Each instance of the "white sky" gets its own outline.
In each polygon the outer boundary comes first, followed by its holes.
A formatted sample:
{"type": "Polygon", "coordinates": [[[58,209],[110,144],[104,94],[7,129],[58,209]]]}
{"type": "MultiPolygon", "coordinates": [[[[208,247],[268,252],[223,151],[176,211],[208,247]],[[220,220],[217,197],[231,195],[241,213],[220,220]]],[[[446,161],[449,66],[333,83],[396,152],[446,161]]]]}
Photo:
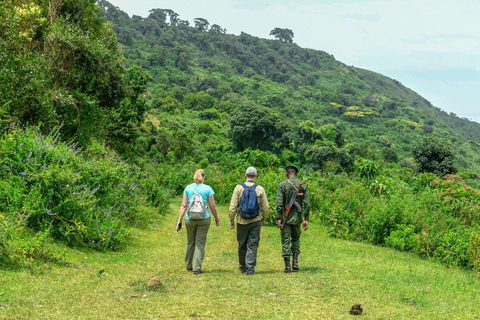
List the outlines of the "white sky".
{"type": "Polygon", "coordinates": [[[269,34],[274,27],[288,28],[294,31],[294,42],[303,47],[326,51],[345,64],[371,70],[397,80],[418,93],[439,108],[480,123],[480,0],[252,0],[108,0],[113,4],[129,14],[135,14],[146,18],[149,10],[154,8],[171,9],[180,15],[180,19],[189,21],[193,26],[193,19],[199,17],[207,19],[212,24],[218,24],[229,33],[239,35],[241,31],[263,38],[272,38],[269,34]]]}

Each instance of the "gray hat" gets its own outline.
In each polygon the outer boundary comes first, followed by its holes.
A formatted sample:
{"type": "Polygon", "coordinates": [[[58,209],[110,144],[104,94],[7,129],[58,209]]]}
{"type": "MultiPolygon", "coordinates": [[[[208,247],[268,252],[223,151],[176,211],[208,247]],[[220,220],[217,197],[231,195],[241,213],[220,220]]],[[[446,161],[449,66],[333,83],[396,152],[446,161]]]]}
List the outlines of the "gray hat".
{"type": "Polygon", "coordinates": [[[248,167],[246,171],[246,174],[250,176],[257,176],[257,170],[253,167],[248,167]]]}

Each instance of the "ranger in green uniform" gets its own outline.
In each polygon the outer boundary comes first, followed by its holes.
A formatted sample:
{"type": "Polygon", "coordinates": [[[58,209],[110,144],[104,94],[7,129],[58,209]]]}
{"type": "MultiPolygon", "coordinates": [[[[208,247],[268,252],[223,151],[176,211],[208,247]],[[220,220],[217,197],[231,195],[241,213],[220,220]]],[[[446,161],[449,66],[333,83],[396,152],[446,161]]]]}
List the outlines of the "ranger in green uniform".
{"type": "Polygon", "coordinates": [[[310,208],[310,201],[306,184],[302,184],[298,192],[303,194],[303,196],[298,195],[296,199],[302,210],[300,210],[295,206],[292,207],[286,220],[282,227],[284,215],[293,194],[301,182],[296,178],[299,170],[294,165],[290,165],[285,168],[288,180],[280,183],[278,187],[276,199],[277,215],[277,225],[281,230],[282,252],[282,256],[285,262],[285,273],[290,273],[294,270],[299,270],[298,263],[298,256],[300,253],[300,238],[302,226],[304,231],[308,229],[308,224],[310,208]],[[293,255],[293,266],[290,264],[290,259],[293,255]]]}

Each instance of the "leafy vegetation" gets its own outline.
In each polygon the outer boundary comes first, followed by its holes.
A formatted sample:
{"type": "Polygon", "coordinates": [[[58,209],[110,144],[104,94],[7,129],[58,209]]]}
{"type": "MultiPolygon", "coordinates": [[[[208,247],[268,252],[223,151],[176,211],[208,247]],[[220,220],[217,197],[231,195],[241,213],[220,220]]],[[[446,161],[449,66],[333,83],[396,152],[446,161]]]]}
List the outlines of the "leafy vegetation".
{"type": "MultiPolygon", "coordinates": [[[[0,213],[0,266],[19,265],[41,258],[49,260],[61,257],[61,252],[56,252],[50,248],[52,238],[74,247],[87,247],[99,250],[117,250],[123,247],[128,239],[136,232],[131,228],[145,221],[142,208],[152,204],[151,176],[137,167],[121,161],[102,144],[93,145],[86,151],[75,142],[61,142],[59,138],[60,127],[44,136],[37,127],[28,127],[16,126],[12,124],[0,140],[1,165],[0,202],[2,209],[0,213]]],[[[155,205],[165,204],[158,201],[167,201],[166,193],[162,194],[156,191],[155,205]]]]}
{"type": "Polygon", "coordinates": [[[316,217],[332,227],[331,232],[333,236],[391,247],[400,250],[412,252],[431,258],[449,266],[455,266],[479,272],[478,240],[480,229],[478,213],[480,201],[480,191],[467,186],[459,176],[452,175],[446,176],[446,180],[440,180],[432,173],[420,174],[413,181],[409,181],[409,174],[403,179],[393,176],[391,172],[385,171],[378,176],[367,180],[359,181],[346,175],[319,177],[311,174],[307,183],[313,192],[312,209],[316,217]]]}
{"type": "Polygon", "coordinates": [[[123,67],[124,59],[118,48],[117,38],[108,25],[98,14],[99,9],[94,0],[51,0],[31,1],[7,0],[0,3],[0,92],[0,124],[4,127],[10,123],[19,121],[25,124],[43,124],[43,128],[48,131],[63,122],[62,135],[67,140],[76,137],[80,143],[88,143],[92,138],[107,139],[112,143],[129,141],[135,135],[137,122],[142,120],[146,106],[142,95],[150,76],[143,69],[136,67],[125,70],[123,67]]]}
{"type": "MultiPolygon", "coordinates": [[[[179,19],[179,15],[171,10],[152,9],[148,17],[129,16],[106,1],[100,1],[103,16],[111,22],[121,44],[129,66],[140,66],[148,70],[153,78],[148,89],[147,99],[151,106],[149,118],[161,123],[162,135],[167,131],[174,137],[181,130],[192,140],[190,153],[181,152],[176,158],[190,158],[198,164],[203,159],[215,164],[219,158],[209,158],[209,154],[219,149],[223,152],[228,150],[241,151],[248,147],[270,151],[279,156],[291,154],[280,163],[294,162],[303,167],[324,171],[326,164],[336,166],[338,172],[353,170],[351,159],[357,156],[384,163],[393,162],[408,167],[412,161],[413,142],[432,136],[451,141],[458,171],[480,171],[480,159],[475,145],[480,141],[480,124],[463,119],[456,118],[434,107],[426,100],[400,83],[370,71],[347,66],[322,51],[301,48],[290,41],[262,39],[243,33],[239,36],[227,34],[223,28],[198,17],[193,28],[187,22],[179,19]]],[[[293,32],[287,29],[275,28],[275,34],[293,32]]],[[[153,141],[156,136],[149,136],[148,140],[153,141]]]]}
{"type": "Polygon", "coordinates": [[[445,174],[456,173],[457,171],[454,165],[454,154],[450,145],[450,144],[436,137],[428,137],[420,141],[416,142],[413,147],[412,153],[416,163],[417,163],[417,171],[421,173],[426,172],[430,172],[435,174],[438,176],[444,176],[445,174]]]}

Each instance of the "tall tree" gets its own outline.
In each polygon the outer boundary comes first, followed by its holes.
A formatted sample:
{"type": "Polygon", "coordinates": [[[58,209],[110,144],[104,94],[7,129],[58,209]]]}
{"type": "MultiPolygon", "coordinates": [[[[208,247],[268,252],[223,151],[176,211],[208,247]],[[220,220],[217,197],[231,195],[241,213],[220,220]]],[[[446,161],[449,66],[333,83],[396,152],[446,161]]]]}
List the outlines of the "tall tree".
{"type": "Polygon", "coordinates": [[[212,33],[220,33],[224,34],[226,33],[226,29],[222,28],[221,27],[221,26],[217,24],[213,24],[210,28],[209,32],[212,33]]]}
{"type": "Polygon", "coordinates": [[[179,14],[178,14],[173,11],[174,10],[168,9],[163,10],[168,14],[170,22],[171,25],[174,26],[179,22],[179,14]]]}
{"type": "Polygon", "coordinates": [[[271,29],[270,35],[272,35],[276,38],[282,42],[288,43],[292,43],[293,41],[294,34],[292,30],[285,28],[283,29],[278,27],[272,30],[271,29]]]}
{"type": "Polygon", "coordinates": [[[429,136],[414,144],[412,150],[412,154],[417,166],[417,173],[433,173],[439,177],[441,177],[446,174],[453,174],[457,172],[457,170],[453,162],[455,156],[450,143],[437,137],[429,136]]]}
{"type": "Polygon", "coordinates": [[[200,18],[194,18],[195,26],[198,30],[203,31],[207,31],[210,24],[209,23],[206,19],[200,18]]]}
{"type": "Polygon", "coordinates": [[[166,20],[167,14],[166,10],[156,8],[158,9],[153,9],[149,11],[150,13],[148,17],[149,18],[154,20],[158,22],[159,26],[164,27],[166,24],[166,20]]]}
{"type": "Polygon", "coordinates": [[[275,146],[280,147],[284,133],[288,132],[288,126],[283,123],[278,116],[265,107],[257,105],[251,102],[243,102],[232,115],[230,119],[230,126],[229,135],[233,143],[236,145],[237,149],[242,151],[247,148],[266,150],[272,150],[275,146]]]}

